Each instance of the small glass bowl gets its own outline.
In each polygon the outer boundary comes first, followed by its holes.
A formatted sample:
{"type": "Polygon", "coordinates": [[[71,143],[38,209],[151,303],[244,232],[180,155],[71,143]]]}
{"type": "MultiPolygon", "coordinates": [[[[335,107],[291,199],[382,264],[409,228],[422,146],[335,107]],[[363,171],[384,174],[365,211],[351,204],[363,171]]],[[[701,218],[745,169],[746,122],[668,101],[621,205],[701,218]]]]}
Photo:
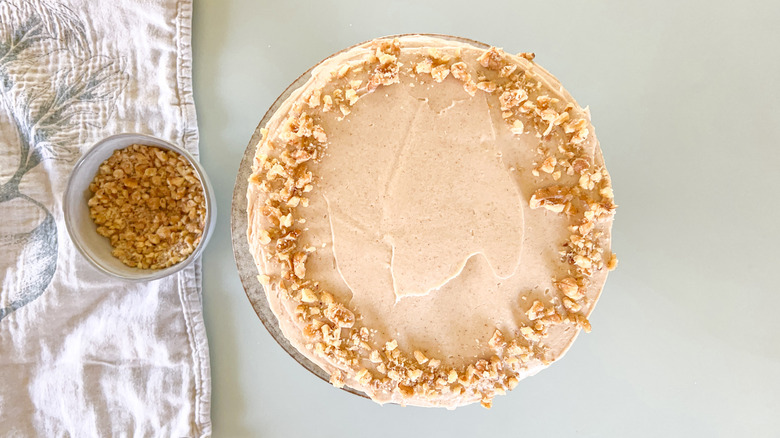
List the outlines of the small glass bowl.
{"type": "Polygon", "coordinates": [[[112,276],[131,281],[145,281],[159,279],[175,273],[190,264],[200,255],[207,244],[216,224],[216,203],[214,191],[203,168],[194,157],[185,150],[163,140],[148,135],[133,133],[124,133],[105,138],[96,143],[88,152],[81,157],[72,170],[63,197],[63,209],[66,228],[76,248],[97,269],[112,276]],[[117,150],[125,148],[135,144],[153,146],[179,153],[192,166],[202,184],[206,206],[205,224],[200,242],[191,254],[183,261],[164,269],[143,269],[131,267],[124,264],[111,253],[112,248],[108,239],[97,233],[97,226],[90,216],[88,202],[92,195],[89,188],[101,164],[117,150]]]}

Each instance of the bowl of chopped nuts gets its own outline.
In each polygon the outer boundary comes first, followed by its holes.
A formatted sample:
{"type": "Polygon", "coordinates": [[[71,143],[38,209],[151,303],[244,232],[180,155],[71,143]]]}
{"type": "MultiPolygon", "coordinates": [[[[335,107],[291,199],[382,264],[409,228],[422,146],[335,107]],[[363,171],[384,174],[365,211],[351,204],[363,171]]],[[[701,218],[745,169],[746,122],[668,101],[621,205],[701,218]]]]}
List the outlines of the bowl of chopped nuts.
{"type": "Polygon", "coordinates": [[[65,224],[72,241],[81,254],[100,271],[119,278],[138,281],[159,279],[181,270],[201,254],[208,241],[216,223],[216,204],[213,190],[203,169],[196,159],[185,150],[158,138],[142,134],[128,133],[110,136],[96,143],[76,164],[70,176],[63,200],[65,224]]]}

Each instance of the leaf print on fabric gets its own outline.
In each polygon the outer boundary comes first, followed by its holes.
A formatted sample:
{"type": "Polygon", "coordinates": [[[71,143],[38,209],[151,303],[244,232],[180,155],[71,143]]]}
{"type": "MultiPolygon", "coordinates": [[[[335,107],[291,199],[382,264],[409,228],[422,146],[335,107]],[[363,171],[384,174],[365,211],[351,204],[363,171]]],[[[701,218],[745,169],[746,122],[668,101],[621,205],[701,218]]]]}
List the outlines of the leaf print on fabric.
{"type": "MultiPolygon", "coordinates": [[[[116,59],[93,54],[88,45],[86,26],[74,11],[59,3],[42,0],[0,0],[0,85],[0,109],[11,125],[16,138],[3,138],[0,146],[18,148],[18,167],[7,176],[4,168],[0,178],[0,216],[4,219],[26,214],[18,220],[0,220],[0,251],[5,259],[0,259],[0,320],[39,297],[47,288],[56,270],[58,246],[57,228],[53,215],[45,205],[20,191],[20,184],[24,176],[44,160],[71,162],[79,156],[80,147],[87,139],[83,137],[90,127],[102,127],[113,112],[116,100],[124,87],[126,76],[116,59]]],[[[4,155],[15,151],[0,151],[4,155]]]]}

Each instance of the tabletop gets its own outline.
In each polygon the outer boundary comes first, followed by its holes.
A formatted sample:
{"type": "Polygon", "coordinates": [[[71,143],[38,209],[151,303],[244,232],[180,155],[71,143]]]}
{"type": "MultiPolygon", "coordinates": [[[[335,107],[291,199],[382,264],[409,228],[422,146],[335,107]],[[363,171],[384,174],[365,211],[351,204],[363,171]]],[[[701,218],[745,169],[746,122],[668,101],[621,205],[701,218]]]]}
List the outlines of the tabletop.
{"type": "Polygon", "coordinates": [[[194,85],[199,124],[201,157],[218,195],[219,225],[203,257],[203,295],[212,366],[212,415],[214,436],[380,436],[771,436],[780,431],[780,310],[779,249],[780,124],[775,119],[780,106],[780,3],[767,1],[541,2],[386,1],[277,2],[244,0],[197,0],[194,13],[194,85]],[[233,259],[229,227],[230,202],[239,163],[255,127],[278,95],[300,74],[335,51],[378,36],[417,32],[451,34],[479,40],[513,52],[534,51],[538,63],[556,75],[582,106],[589,105],[619,206],[614,224],[613,247],[620,259],[592,316],[593,332],[580,337],[565,358],[495,401],[490,411],[477,405],[451,410],[380,405],[336,389],[309,373],[282,350],[264,328],[244,294],[233,259]]]}

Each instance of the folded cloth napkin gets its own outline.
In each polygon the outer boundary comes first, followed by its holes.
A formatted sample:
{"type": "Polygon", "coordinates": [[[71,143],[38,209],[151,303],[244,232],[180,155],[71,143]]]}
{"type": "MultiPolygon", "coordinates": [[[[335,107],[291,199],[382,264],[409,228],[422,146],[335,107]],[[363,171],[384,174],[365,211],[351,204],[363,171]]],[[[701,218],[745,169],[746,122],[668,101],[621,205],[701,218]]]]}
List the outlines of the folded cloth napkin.
{"type": "Polygon", "coordinates": [[[0,287],[0,436],[210,436],[210,372],[207,340],[202,313],[200,263],[158,281],[138,283],[119,281],[97,271],[75,250],[63,223],[62,194],[74,162],[100,138],[123,132],[143,132],[162,138],[198,154],[198,136],[191,81],[191,0],[0,0],[0,287]]]}

